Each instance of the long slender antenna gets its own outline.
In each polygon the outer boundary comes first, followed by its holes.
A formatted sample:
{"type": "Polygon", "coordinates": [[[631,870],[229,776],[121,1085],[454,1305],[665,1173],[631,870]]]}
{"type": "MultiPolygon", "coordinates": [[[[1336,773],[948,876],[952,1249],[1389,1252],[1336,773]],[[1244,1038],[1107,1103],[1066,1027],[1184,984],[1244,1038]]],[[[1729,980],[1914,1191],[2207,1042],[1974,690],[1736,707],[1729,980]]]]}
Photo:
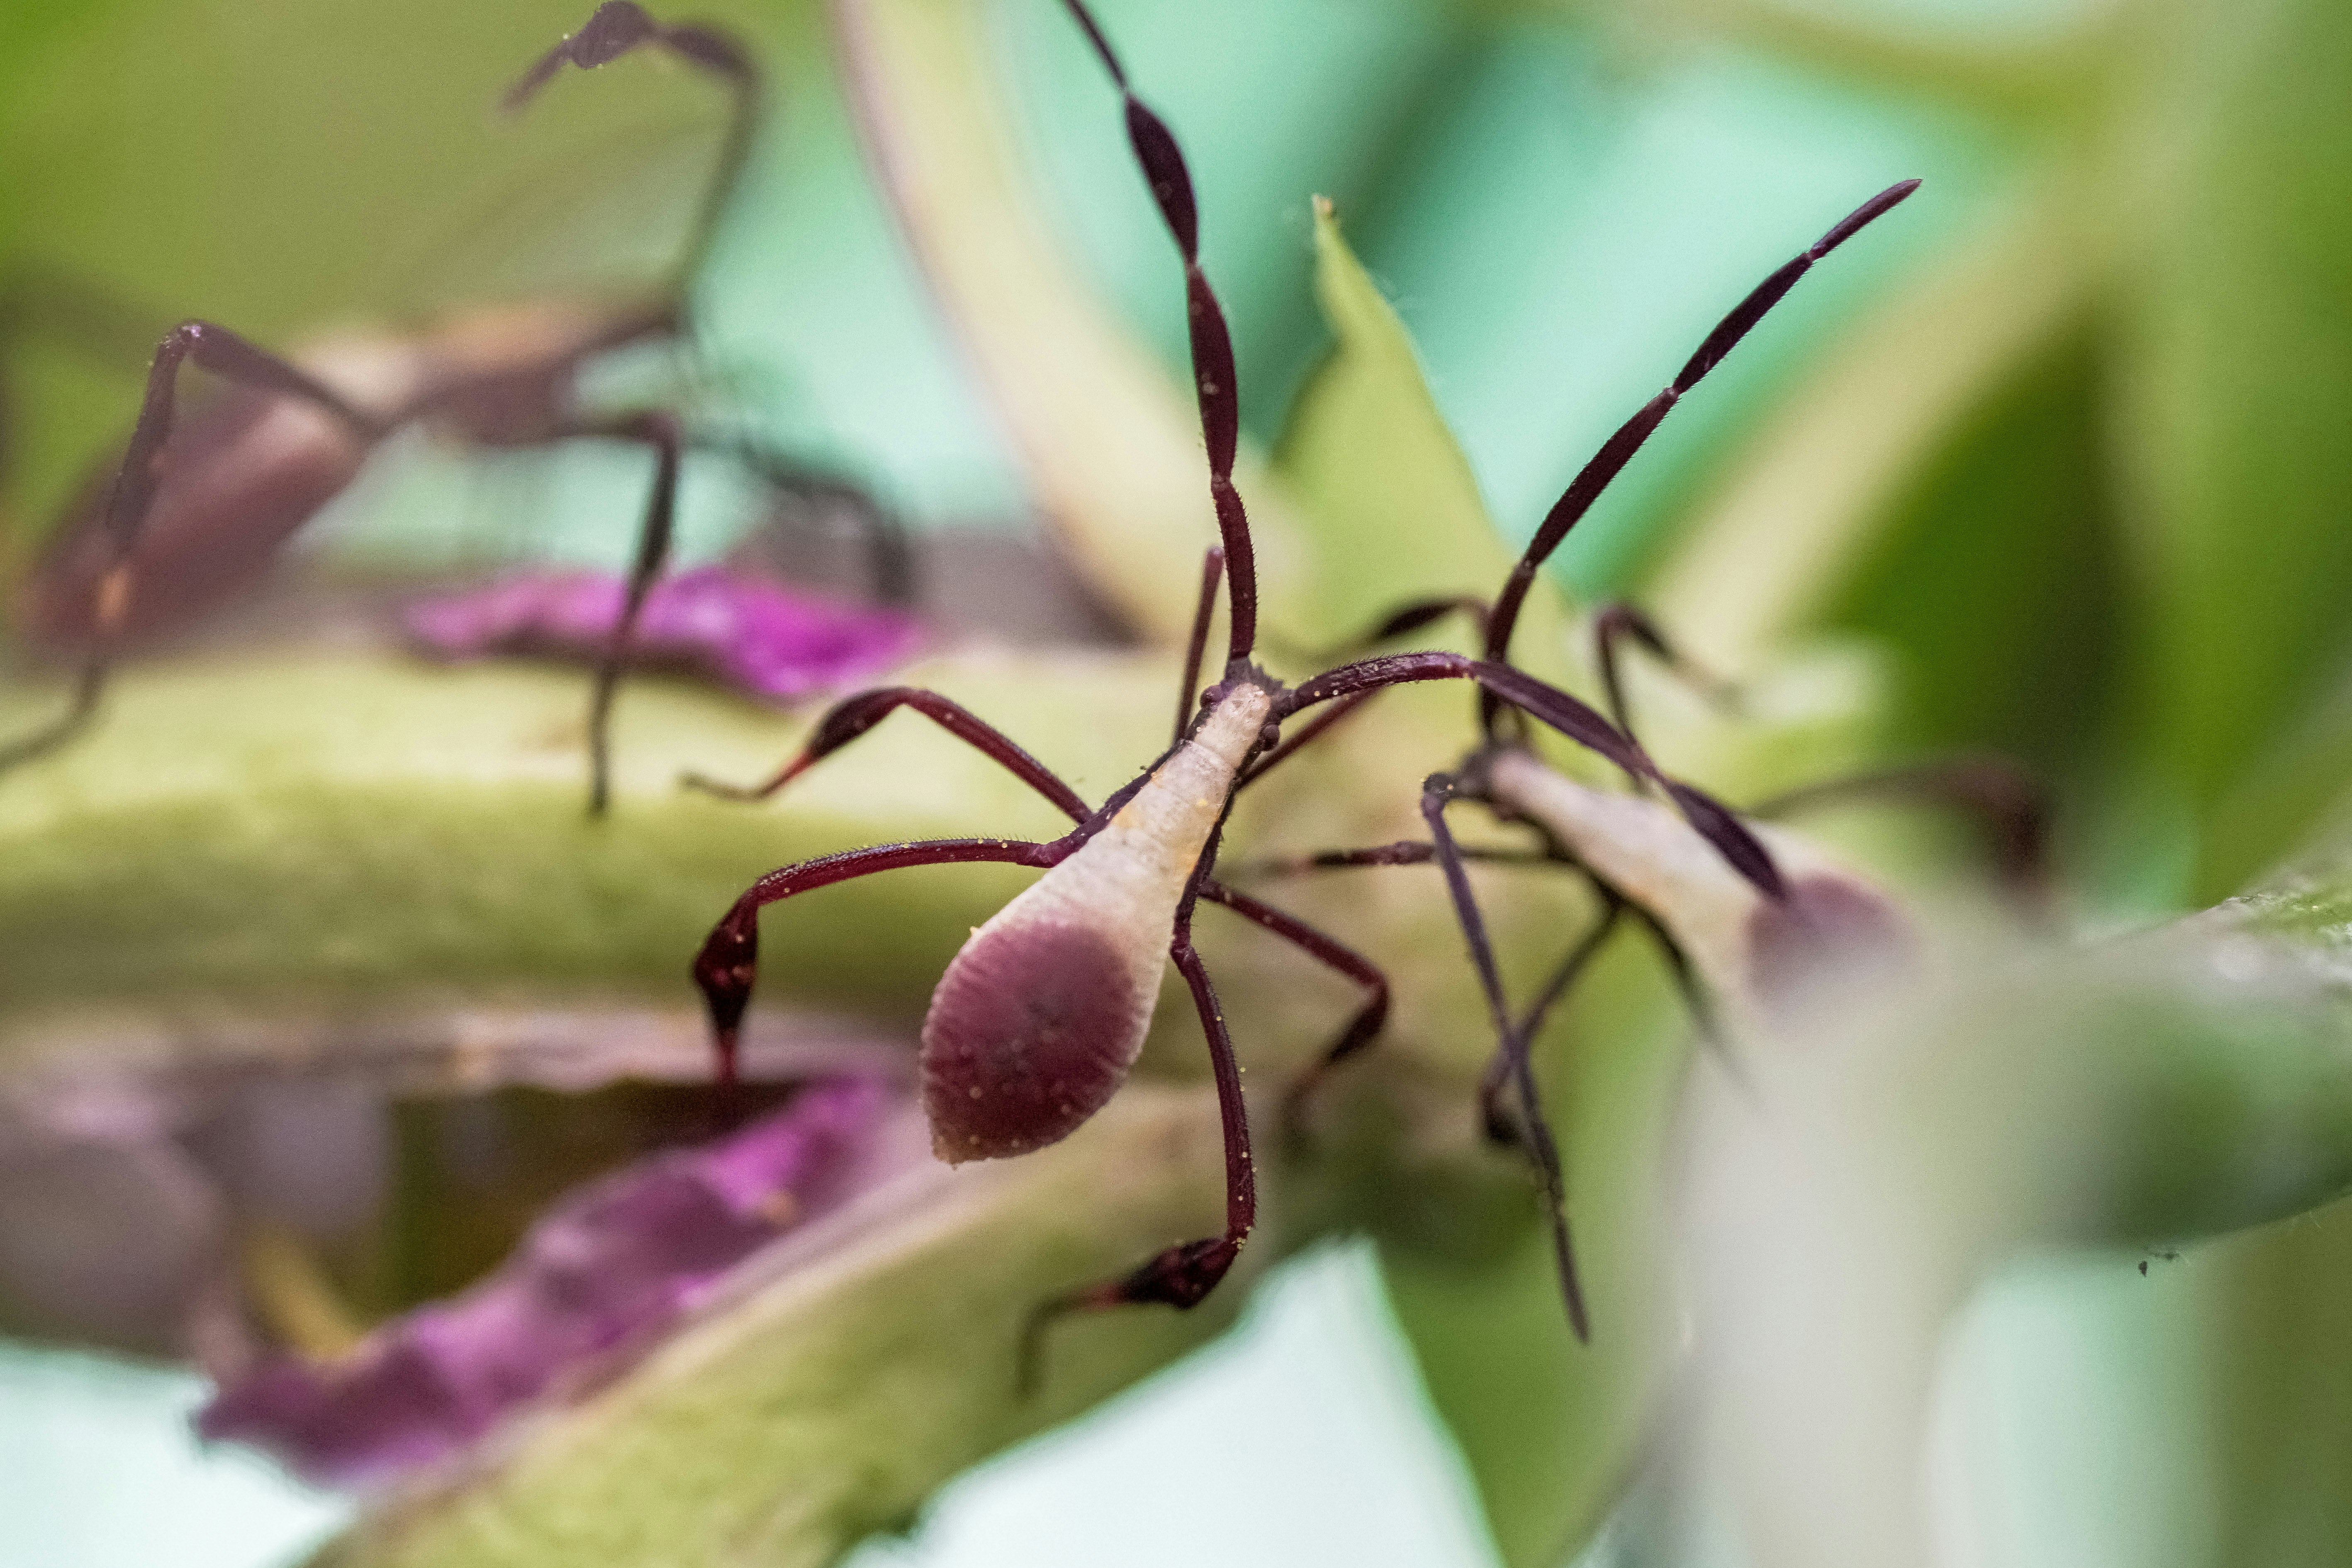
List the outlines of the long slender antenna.
{"type": "Polygon", "coordinates": [[[1131,91],[1126,71],[1083,0],[1064,0],[1123,96],[1128,135],[1141,171],[1184,262],[1192,356],[1196,392],[1210,470],[1211,492],[1225,556],[1229,594],[1229,668],[1245,662],[1254,651],[1257,609],[1253,542],[1243,501],[1231,479],[1237,451],[1240,408],[1234,355],[1226,317],[1199,263],[1198,209],[1188,168],[1172,132],[1131,91]]]}
{"type": "Polygon", "coordinates": [[[688,64],[725,82],[732,102],[727,134],[671,282],[672,295],[681,295],[702,269],[720,223],[733,203],[751,152],[764,106],[764,85],[749,52],[733,37],[714,28],[697,25],[668,26],[656,21],[633,0],[606,0],[582,27],[544,54],[505,92],[500,108],[510,114],[525,107],[567,63],[583,70],[597,68],[648,44],[665,49],[688,64]]]}
{"type": "Polygon", "coordinates": [[[1920,182],[1913,178],[1887,187],[1832,226],[1821,239],[1769,276],[1715,327],[1669,385],[1619,427],[1578,473],[1547,515],[1496,598],[1488,624],[1486,658],[1505,663],[1516,620],[1537,572],[1678,402],[1713,369],[1815,263],[1914,193],[1920,182]]]}

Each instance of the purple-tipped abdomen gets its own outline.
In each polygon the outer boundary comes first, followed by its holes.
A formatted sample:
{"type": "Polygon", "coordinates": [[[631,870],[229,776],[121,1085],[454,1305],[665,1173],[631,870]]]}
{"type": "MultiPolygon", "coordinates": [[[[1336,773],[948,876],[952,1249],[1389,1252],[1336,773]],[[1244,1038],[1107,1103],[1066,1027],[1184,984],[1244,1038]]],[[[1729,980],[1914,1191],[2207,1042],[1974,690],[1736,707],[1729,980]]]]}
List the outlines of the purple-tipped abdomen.
{"type": "Polygon", "coordinates": [[[1788,896],[1780,901],[1759,900],[1748,918],[1751,984],[1759,999],[1768,1007],[1784,1006],[1823,973],[1855,968],[1908,964],[1916,956],[1916,934],[1885,895],[1850,877],[1826,872],[1803,876],[1791,883],[1788,896]]]}
{"type": "Polygon", "coordinates": [[[936,1155],[950,1163],[1026,1153],[1066,1136],[1111,1098],[1140,1051],[1167,961],[1174,917],[1221,815],[1240,765],[1260,737],[1272,700],[1263,689],[1249,684],[1229,691],[1101,829],[973,933],[936,989],[922,1034],[924,1095],[936,1155]]]}
{"type": "Polygon", "coordinates": [[[923,1031],[922,1068],[924,1102],[938,1157],[950,1163],[1025,1153],[1065,1137],[1108,1100],[1123,1081],[1147,1029],[1159,976],[1155,952],[1148,982],[1105,935],[1087,926],[1040,918],[982,931],[959,955],[938,988],[923,1031]]]}

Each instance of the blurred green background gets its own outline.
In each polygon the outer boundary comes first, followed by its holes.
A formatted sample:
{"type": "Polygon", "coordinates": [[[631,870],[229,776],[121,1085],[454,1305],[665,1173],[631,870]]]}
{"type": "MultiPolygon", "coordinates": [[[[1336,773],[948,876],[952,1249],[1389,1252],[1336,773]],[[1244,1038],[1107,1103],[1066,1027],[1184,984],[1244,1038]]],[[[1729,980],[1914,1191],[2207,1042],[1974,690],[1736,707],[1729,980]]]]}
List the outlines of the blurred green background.
{"type": "MultiPolygon", "coordinates": [[[[2198,906],[2243,885],[2329,816],[2352,763],[2346,604],[2352,567],[2352,10],[2338,0],[1622,0],[1101,1],[1148,97],[1181,130],[1204,197],[1207,263],[1233,312],[1250,434],[1269,446],[1328,339],[1311,297],[1310,193],[1336,199],[1355,247],[1403,318],[1500,526],[1522,537],[1601,437],[1664,381],[1724,307],[1864,196],[1896,177],[1924,176],[1922,195],[1811,279],[1672,421],[1562,554],[1580,595],[1634,593],[1734,668],[1828,631],[1868,636],[1896,674],[1895,748],[1995,747],[2057,781],[2066,868],[2095,916],[2119,921],[2198,906]]],[[[718,125],[715,101],[673,72],[619,68],[507,124],[487,110],[515,66],[581,19],[569,0],[364,6],[347,0],[32,0],[0,10],[0,263],[95,280],[162,319],[201,314],[272,342],[528,293],[626,285],[666,260],[718,125]]],[[[2001,1285],[1972,1312],[1951,1354],[1986,1563],[2326,1563],[2352,1558],[2352,1352],[2330,1284],[2352,1275],[2352,1239],[2334,1210],[2151,1269],[2054,1268],[2001,1285]]],[[[1024,484],[866,174],[816,6],[740,0],[692,9],[751,36],[775,68],[781,107],[697,298],[716,399],[789,448],[854,472],[922,524],[1024,521],[1024,484]]],[[[1179,1509],[1192,1452],[1236,1417],[1197,1388],[1297,1388],[1320,1322],[1402,1392],[1360,1398],[1430,1523],[1349,1548],[1353,1562],[1475,1561],[1487,1549],[1465,1471],[1428,1416],[1368,1260],[1321,1255],[1232,1342],[970,1491],[1096,1444],[1162,1488],[1153,1505],[1077,1480],[1050,1496],[1097,1526],[1066,1561],[1122,1561],[1140,1508],[1179,1509]]],[[[425,568],[520,558],[620,562],[636,507],[635,465],[611,451],[473,459],[409,447],[390,455],[309,543],[329,560],[425,568]]],[[[1183,347],[1166,258],[1088,62],[1046,0],[992,0],[990,34],[1039,187],[1083,271],[1172,370],[1183,347]]],[[[56,340],[28,310],[8,317],[3,563],[26,561],[63,500],[121,437],[140,365],[56,340]]],[[[70,1486],[117,1497],[143,1451],[112,1445],[68,1466],[58,1431],[122,1402],[125,1373],[48,1369],[9,1383],[0,1439],[45,1459],[0,1468],[0,1562],[103,1563],[101,1521],[21,1502],[70,1486]]],[[[749,515],[717,478],[688,487],[686,557],[715,554],[749,515]]],[[[1499,1521],[1544,1468],[1514,1457],[1507,1420],[1469,1462],[1499,1521]]],[[[1322,1467],[1373,1462],[1305,1442],[1267,1455],[1339,1521],[1352,1506],[1322,1467]]],[[[1315,1562],[1318,1535],[1277,1531],[1217,1543],[1232,1562],[1315,1562]]],[[[1440,1405],[1515,1392],[1471,1347],[1440,1405]]],[[[914,1561],[1001,1561],[945,1524],[914,1561]]],[[[1596,1552],[1645,1563],[1638,1506],[1596,1552]]],[[[272,1557],[249,1522],[188,1505],[213,1527],[272,1557]]],[[[186,1391],[159,1384],[141,1418],[168,1425],[186,1391]]]]}

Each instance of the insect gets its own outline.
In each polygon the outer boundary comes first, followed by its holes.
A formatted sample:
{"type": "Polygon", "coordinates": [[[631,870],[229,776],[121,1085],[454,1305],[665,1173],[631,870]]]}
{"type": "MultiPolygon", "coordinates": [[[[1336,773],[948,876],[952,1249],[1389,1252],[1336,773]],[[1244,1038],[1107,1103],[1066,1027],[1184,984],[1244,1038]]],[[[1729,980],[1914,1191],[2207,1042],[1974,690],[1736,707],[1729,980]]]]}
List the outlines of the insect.
{"type": "MultiPolygon", "coordinates": [[[[1654,775],[1623,767],[1632,793],[1605,792],[1571,779],[1543,762],[1489,688],[1479,699],[1480,742],[1456,767],[1426,779],[1420,806],[1429,839],[1278,858],[1249,868],[1261,875],[1433,863],[1440,866],[1499,1042],[1479,1090],[1489,1138],[1527,1151],[1541,1184],[1567,1313],[1580,1340],[1591,1333],[1567,1221],[1565,1185],[1556,1142],[1540,1108],[1530,1047],[1543,1021],[1628,916],[1650,930],[1706,1040],[1752,1034],[1827,965],[1858,963],[1903,950],[1912,938],[1896,900],[1792,833],[1767,831],[1769,877],[1746,876],[1703,848],[1654,792],[1654,775]],[[1512,1013],[1466,868],[1473,858],[1558,866],[1580,872],[1596,892],[1601,912],[1519,1014],[1512,1013]],[[1499,821],[1533,829],[1532,849],[1468,849],[1454,838],[1445,812],[1455,802],[1483,803],[1499,821]]],[[[1671,383],[1615,431],[1567,486],[1492,601],[1439,597],[1400,605],[1360,641],[1369,647],[1460,613],[1478,626],[1486,661],[1507,668],[1514,629],[1538,570],[1675,406],[1817,262],[1910,195],[1919,182],[1904,181],[1877,193],[1759,284],[1717,325],[1671,383]]],[[[1748,815],[1765,817],[1870,797],[1937,801],[1973,813],[1991,828],[2008,880],[2029,893],[2041,879],[2044,815],[2039,790],[2011,764],[1979,756],[1829,781],[1758,805],[1748,815]]],[[[1646,614],[1622,602],[1602,607],[1591,627],[1607,708],[1615,728],[1635,749],[1619,668],[1622,649],[1638,647],[1692,685],[1722,700],[1732,689],[1684,657],[1646,614]]],[[[1338,722],[1370,693],[1328,710],[1322,723],[1338,722]]]]}
{"type": "MultiPolygon", "coordinates": [[[[541,301],[465,317],[411,339],[372,342],[308,363],[281,357],[215,323],[191,319],[172,329],[156,348],[136,426],[110,485],[58,533],[25,589],[23,619],[34,642],[83,650],[67,710],[52,722],[0,748],[1,770],[61,745],[92,720],[125,638],[193,617],[251,579],[283,541],[350,485],[387,436],[415,425],[468,445],[512,449],[593,437],[635,444],[651,451],[656,468],[622,605],[593,678],[588,725],[591,814],[602,814],[609,799],[609,716],[646,595],[667,561],[684,450],[716,447],[782,491],[821,489],[836,501],[848,492],[751,440],[690,430],[670,412],[593,413],[580,405],[580,372],[593,356],[628,345],[690,337],[689,290],[739,184],[763,109],[761,76],[740,43],[711,27],[662,25],[629,0],[611,0],[520,77],[503,99],[508,111],[520,110],[567,65],[588,70],[645,47],[662,50],[725,87],[732,106],[727,135],[678,264],[652,298],[604,308],[541,301]],[[226,395],[178,411],[179,374],[190,363],[230,384],[226,395]]],[[[867,502],[849,509],[868,533],[879,596],[902,600],[909,586],[906,545],[894,520],[867,502]]]]}
{"type": "Polygon", "coordinates": [[[1049,842],[974,837],[881,845],[783,867],[758,879],[718,921],[692,963],[728,1079],[758,971],[759,911],[776,901],[841,881],[910,866],[994,861],[1045,872],[972,933],[935,989],[921,1033],[921,1087],[936,1154],[949,1163],[1024,1154],[1066,1137],[1111,1098],[1139,1054],[1166,961],[1184,978],[1203,1026],[1219,1100],[1225,1152],[1226,1213],[1223,1233],[1170,1247],[1129,1273],[1058,1298],[1048,1313],[1154,1301],[1189,1309],[1225,1276],[1254,1227],[1255,1194],[1251,1141],[1234,1045],[1212,980],[1192,944],[1192,919],[1202,900],[1223,906],[1358,984],[1369,995],[1321,1058],[1335,1063],[1367,1045],[1385,1024],[1391,987],[1383,973],[1339,942],[1214,877],[1220,834],[1234,798],[1320,732],[1311,718],[1286,741],[1282,729],[1297,717],[1409,681],[1463,680],[1658,786],[1739,877],[1776,892],[1780,878],[1759,843],[1724,806],[1662,773],[1646,753],[1584,703],[1504,663],[1436,650],[1348,662],[1291,688],[1254,662],[1257,605],[1250,523],[1233,479],[1240,406],[1227,320],[1199,260],[1199,214],[1190,174],[1173,132],[1135,94],[1124,67],[1082,0],[1064,0],[1120,96],[1129,143],[1183,264],[1194,384],[1220,542],[1205,557],[1171,748],[1096,807],[1010,738],[945,696],[898,686],[852,696],[824,713],[800,751],[761,785],[728,794],[767,796],[903,706],[920,713],[1012,773],[1073,820],[1071,831],[1049,842]],[[1222,588],[1227,597],[1229,642],[1220,678],[1201,689],[1210,614],[1222,588]]]}

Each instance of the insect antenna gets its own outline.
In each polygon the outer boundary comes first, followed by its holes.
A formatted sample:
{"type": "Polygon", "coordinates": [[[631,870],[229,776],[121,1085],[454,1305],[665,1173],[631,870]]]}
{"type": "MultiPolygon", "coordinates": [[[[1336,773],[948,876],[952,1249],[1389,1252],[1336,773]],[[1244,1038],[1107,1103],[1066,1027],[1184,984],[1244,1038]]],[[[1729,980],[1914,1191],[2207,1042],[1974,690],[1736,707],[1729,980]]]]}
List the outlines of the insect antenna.
{"type": "MultiPolygon", "coordinates": [[[[1920,184],[1914,178],[1888,186],[1833,226],[1819,240],[1769,275],[1717,324],[1671,383],[1615,431],[1573,479],[1548,513],[1498,594],[1486,628],[1486,658],[1497,662],[1507,661],[1510,639],[1535,574],[1685,394],[1694,388],[1811,268],[1860,230],[1909,196],[1920,184]]],[[[1483,704],[1490,722],[1496,706],[1491,696],[1483,704]]]]}
{"type": "Polygon", "coordinates": [[[1082,0],[1064,0],[1122,95],[1128,136],[1156,204],[1183,260],[1188,300],[1188,321],[1194,384],[1210,471],[1210,489],[1224,556],[1230,599],[1228,670],[1246,664],[1255,647],[1257,610],[1254,548],[1244,506],[1232,478],[1238,445],[1240,406],[1235,359],[1226,316],[1200,264],[1198,209],[1189,169],[1174,136],[1162,121],[1136,97],[1121,62],[1082,0]]]}

